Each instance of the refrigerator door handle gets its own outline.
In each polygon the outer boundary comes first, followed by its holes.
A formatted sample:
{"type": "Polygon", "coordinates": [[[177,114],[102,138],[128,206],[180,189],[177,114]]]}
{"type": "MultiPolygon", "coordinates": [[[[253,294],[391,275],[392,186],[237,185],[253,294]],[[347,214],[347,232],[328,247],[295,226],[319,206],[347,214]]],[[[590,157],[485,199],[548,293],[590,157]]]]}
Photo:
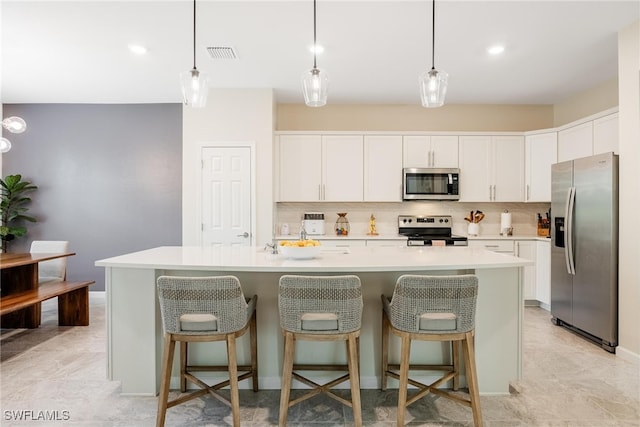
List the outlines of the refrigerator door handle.
{"type": "Polygon", "coordinates": [[[565,256],[565,260],[568,274],[575,275],[575,269],[573,245],[573,218],[575,202],[575,187],[569,187],[567,194],[567,199],[565,207],[565,231],[564,236],[565,256]]]}

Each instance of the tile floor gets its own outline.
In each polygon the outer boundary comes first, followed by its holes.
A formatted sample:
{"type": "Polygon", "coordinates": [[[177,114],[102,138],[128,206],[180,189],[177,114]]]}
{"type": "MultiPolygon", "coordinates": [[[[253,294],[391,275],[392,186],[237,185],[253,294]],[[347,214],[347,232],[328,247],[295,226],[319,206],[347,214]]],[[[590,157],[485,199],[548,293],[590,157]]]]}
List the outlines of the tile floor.
{"type": "MultiPolygon", "coordinates": [[[[104,294],[95,292],[91,296],[91,327],[57,327],[55,300],[43,304],[43,325],[35,330],[2,330],[0,345],[0,426],[151,426],[155,423],[156,397],[120,397],[118,383],[105,380],[105,343],[104,294]],[[38,418],[49,416],[55,419],[47,421],[38,418]]],[[[570,426],[575,427],[640,426],[639,366],[616,357],[575,335],[551,324],[549,313],[541,309],[527,307],[525,313],[523,378],[516,386],[520,393],[507,396],[481,396],[481,403],[486,426],[570,426]]],[[[410,426],[472,426],[470,410],[445,399],[428,396],[410,407],[406,418],[410,426]]],[[[293,408],[289,411],[289,426],[335,426],[352,425],[352,411],[329,398],[317,397],[293,408]]],[[[228,408],[215,400],[207,397],[169,409],[166,426],[228,426],[230,420],[228,408]]],[[[278,418],[279,391],[269,390],[256,393],[244,389],[241,393],[243,426],[275,426],[278,418]]],[[[395,427],[396,401],[397,395],[394,391],[362,390],[363,418],[367,426],[395,427]]]]}

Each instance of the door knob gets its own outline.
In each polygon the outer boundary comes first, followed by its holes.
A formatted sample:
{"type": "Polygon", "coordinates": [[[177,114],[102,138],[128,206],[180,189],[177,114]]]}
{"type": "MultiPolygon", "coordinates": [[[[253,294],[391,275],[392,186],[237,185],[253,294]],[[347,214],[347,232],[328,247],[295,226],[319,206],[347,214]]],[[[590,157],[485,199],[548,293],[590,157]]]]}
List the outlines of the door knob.
{"type": "Polygon", "coordinates": [[[237,235],[237,237],[242,237],[247,238],[249,237],[249,233],[247,232],[245,232],[242,234],[237,235]]]}

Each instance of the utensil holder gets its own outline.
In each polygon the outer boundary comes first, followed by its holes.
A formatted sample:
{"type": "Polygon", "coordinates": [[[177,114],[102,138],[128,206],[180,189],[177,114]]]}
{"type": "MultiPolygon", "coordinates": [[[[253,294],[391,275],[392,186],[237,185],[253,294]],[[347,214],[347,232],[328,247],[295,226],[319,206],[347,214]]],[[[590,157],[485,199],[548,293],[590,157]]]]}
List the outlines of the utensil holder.
{"type": "Polygon", "coordinates": [[[478,236],[479,234],[479,224],[477,223],[469,223],[468,226],[468,230],[467,232],[469,236],[478,236]]]}

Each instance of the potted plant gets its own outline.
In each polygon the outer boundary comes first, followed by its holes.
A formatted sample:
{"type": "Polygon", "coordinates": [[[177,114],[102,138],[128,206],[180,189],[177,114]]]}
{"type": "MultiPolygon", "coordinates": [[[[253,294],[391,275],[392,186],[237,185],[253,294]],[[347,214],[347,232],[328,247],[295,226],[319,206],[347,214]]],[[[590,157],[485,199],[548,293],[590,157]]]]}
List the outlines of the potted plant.
{"type": "Polygon", "coordinates": [[[20,174],[6,176],[4,180],[0,179],[1,192],[0,201],[0,215],[1,219],[0,226],[1,250],[5,254],[7,250],[7,243],[17,237],[25,236],[27,229],[21,223],[24,221],[36,222],[36,218],[26,215],[28,207],[24,206],[32,200],[26,194],[38,188],[29,181],[23,181],[20,174]]]}

